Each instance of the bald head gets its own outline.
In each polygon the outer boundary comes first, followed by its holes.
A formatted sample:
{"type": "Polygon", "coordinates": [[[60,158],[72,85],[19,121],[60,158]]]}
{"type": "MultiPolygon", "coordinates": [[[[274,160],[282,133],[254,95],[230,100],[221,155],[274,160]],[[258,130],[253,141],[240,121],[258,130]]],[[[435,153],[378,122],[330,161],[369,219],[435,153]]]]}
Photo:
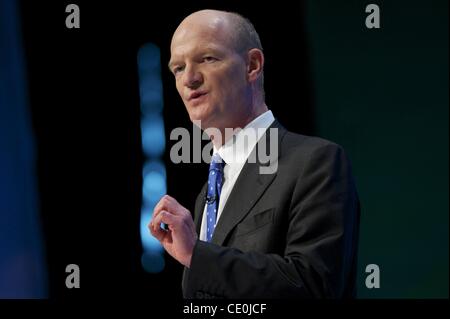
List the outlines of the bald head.
{"type": "Polygon", "coordinates": [[[188,30],[194,26],[212,28],[219,32],[224,32],[227,36],[227,40],[230,40],[229,45],[235,50],[241,54],[252,48],[263,50],[259,36],[251,22],[242,16],[236,13],[209,9],[195,12],[186,17],[181,23],[175,32],[174,37],[178,35],[183,34],[188,30]]]}
{"type": "Polygon", "coordinates": [[[231,45],[230,37],[231,29],[229,21],[224,13],[224,12],[212,10],[203,10],[194,13],[185,18],[180,24],[176,30],[172,38],[171,49],[173,49],[174,43],[177,43],[181,39],[189,38],[193,34],[210,34],[222,43],[228,46],[231,45]]]}

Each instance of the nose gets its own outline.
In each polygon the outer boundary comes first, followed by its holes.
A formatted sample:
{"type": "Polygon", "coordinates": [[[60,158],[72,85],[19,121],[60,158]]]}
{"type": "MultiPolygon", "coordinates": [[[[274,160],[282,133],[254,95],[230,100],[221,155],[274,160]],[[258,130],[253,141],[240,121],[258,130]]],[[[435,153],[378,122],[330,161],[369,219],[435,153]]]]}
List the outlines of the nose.
{"type": "Polygon", "coordinates": [[[199,70],[192,66],[186,66],[185,71],[183,74],[183,82],[185,86],[191,89],[196,89],[201,85],[203,81],[203,77],[201,73],[199,70]]]}

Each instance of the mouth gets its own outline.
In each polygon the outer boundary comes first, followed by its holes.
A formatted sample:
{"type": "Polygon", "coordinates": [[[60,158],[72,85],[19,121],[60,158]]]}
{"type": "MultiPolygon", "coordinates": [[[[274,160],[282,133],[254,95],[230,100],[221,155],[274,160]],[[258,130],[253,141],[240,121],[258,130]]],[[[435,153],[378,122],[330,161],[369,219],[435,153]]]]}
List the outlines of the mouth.
{"type": "Polygon", "coordinates": [[[206,92],[198,91],[191,93],[188,98],[188,101],[193,102],[198,101],[207,94],[206,92]]]}

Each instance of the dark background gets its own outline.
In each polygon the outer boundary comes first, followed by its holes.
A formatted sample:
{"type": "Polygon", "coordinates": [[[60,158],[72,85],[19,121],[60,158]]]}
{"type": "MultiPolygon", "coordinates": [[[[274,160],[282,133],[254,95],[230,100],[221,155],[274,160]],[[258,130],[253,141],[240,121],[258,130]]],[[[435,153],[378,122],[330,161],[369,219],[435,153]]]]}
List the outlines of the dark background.
{"type": "MultiPolygon", "coordinates": [[[[181,266],[167,255],[165,270],[159,274],[147,274],[139,264],[142,251],[139,232],[143,154],[141,148],[137,51],[144,43],[151,42],[160,47],[164,96],[164,115],[166,138],[174,127],[192,128],[188,116],[176,91],[173,79],[167,68],[171,35],[181,20],[192,11],[204,8],[215,8],[237,11],[250,19],[260,34],[266,57],[265,79],[266,102],[283,125],[295,132],[327,138],[344,146],[352,161],[363,208],[361,230],[358,293],[362,298],[448,298],[448,1],[419,1],[377,2],[381,9],[381,30],[369,30],[364,26],[366,1],[335,2],[322,0],[302,2],[220,1],[193,1],[186,4],[167,2],[141,1],[113,4],[107,1],[76,1],[80,8],[81,29],[67,29],[65,8],[70,2],[20,1],[20,7],[33,129],[36,138],[39,197],[49,282],[49,296],[58,300],[82,297],[121,297],[168,298],[181,297],[181,266]],[[365,266],[371,263],[379,264],[382,276],[381,289],[371,291],[364,286],[365,266]],[[71,263],[80,265],[82,288],[69,290],[65,286],[65,266],[71,263]]],[[[191,210],[196,196],[207,177],[205,164],[171,164],[168,155],[172,143],[167,140],[166,159],[168,193],[191,210]]]]}

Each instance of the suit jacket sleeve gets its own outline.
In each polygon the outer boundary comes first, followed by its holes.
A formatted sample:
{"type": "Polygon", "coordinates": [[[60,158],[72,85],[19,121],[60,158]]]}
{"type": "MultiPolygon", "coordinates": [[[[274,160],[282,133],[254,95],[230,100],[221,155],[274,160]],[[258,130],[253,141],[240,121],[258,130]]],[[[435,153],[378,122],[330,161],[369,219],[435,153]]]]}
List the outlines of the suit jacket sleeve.
{"type": "Polygon", "coordinates": [[[190,269],[185,269],[184,294],[186,298],[206,298],[211,297],[236,298],[338,298],[350,296],[354,270],[359,217],[359,203],[348,160],[340,146],[329,142],[312,151],[304,167],[292,169],[298,178],[293,189],[289,190],[292,194],[289,210],[283,213],[288,214],[289,223],[287,227],[285,254],[266,254],[258,252],[244,252],[231,247],[224,247],[198,240],[193,253],[190,269]]]}

